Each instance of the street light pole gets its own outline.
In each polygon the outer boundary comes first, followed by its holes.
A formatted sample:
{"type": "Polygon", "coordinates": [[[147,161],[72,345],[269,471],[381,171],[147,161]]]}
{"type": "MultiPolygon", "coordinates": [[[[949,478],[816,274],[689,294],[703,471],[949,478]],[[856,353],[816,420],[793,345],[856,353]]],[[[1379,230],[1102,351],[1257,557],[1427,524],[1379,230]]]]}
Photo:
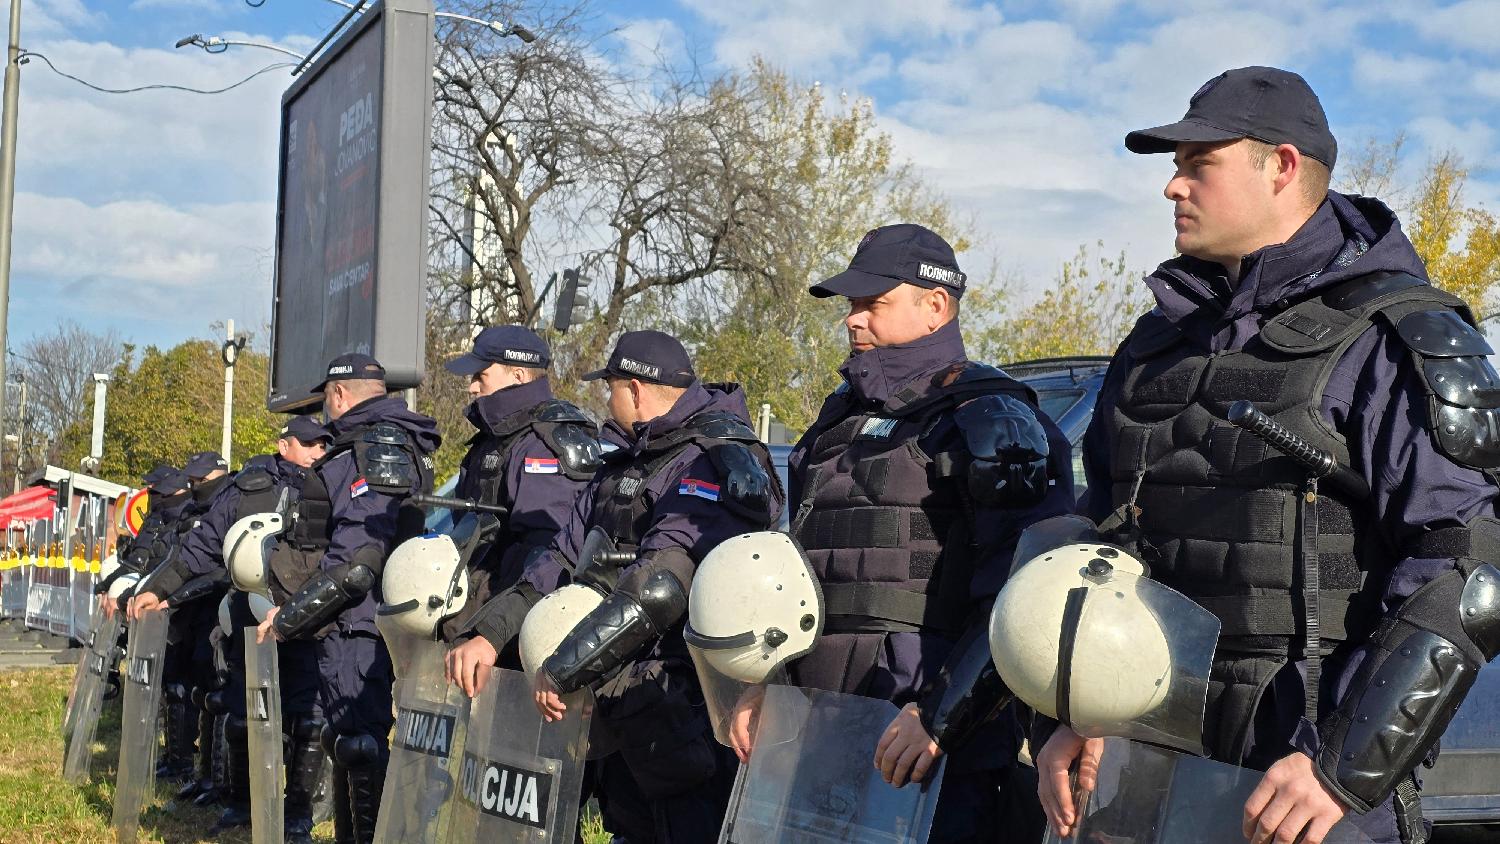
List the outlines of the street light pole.
{"type": "MultiPolygon", "coordinates": [[[[0,162],[0,384],[6,383],[6,360],[10,270],[12,249],[12,236],[19,85],[20,0],[11,0],[7,57],[4,73],[3,107],[0,111],[0,162]]],[[[4,429],[5,413],[4,402],[0,400],[0,430],[4,429]]]]}

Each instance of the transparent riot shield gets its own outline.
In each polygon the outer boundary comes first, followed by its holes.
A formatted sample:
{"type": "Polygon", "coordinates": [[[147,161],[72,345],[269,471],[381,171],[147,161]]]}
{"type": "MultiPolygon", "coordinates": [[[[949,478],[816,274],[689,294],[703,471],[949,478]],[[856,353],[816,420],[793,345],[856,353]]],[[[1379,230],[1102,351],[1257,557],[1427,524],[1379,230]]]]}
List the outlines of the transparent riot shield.
{"type": "Polygon", "coordinates": [[[583,691],[565,698],[567,713],[560,722],[545,723],[535,706],[532,685],[524,673],[495,668],[490,679],[473,703],[449,839],[457,844],[510,844],[514,842],[572,842],[577,834],[578,813],[592,712],[592,697],[583,691]]]}
{"type": "MultiPolygon", "coordinates": [[[[1126,739],[1108,738],[1104,742],[1094,791],[1074,791],[1080,818],[1078,829],[1068,839],[1061,839],[1049,828],[1045,842],[1131,842],[1135,844],[1193,844],[1243,841],[1242,824],[1245,804],[1264,773],[1126,739]]],[[[1369,838],[1342,821],[1324,838],[1325,844],[1356,844],[1369,838]]]]}
{"type": "Polygon", "coordinates": [[[254,844],[280,844],[284,838],[284,810],[285,772],[277,642],[269,638],[263,643],[257,644],[256,627],[246,627],[243,631],[245,654],[245,694],[249,763],[252,837],[254,844]]]}
{"type": "Polygon", "coordinates": [[[399,678],[395,689],[396,723],[392,737],[389,762],[375,836],[376,844],[434,844],[447,841],[448,807],[453,792],[454,770],[468,720],[468,698],[444,678],[444,643],[401,637],[391,650],[399,678]]]}
{"type": "Polygon", "coordinates": [[[896,789],[883,781],[873,762],[879,738],[900,710],[890,702],[871,698],[785,686],[767,687],[748,764],[740,768],[719,840],[723,844],[826,844],[853,842],[876,844],[918,844],[927,840],[945,767],[941,759],[923,782],[896,789]]]}
{"type": "Polygon", "coordinates": [[[111,823],[116,831],[117,840],[125,844],[136,841],[142,808],[154,792],[156,763],[159,746],[158,714],[162,688],[163,658],[166,646],[168,611],[152,611],[130,624],[122,695],[123,701],[116,789],[111,823]]]}
{"type": "Polygon", "coordinates": [[[64,779],[71,784],[80,785],[87,779],[92,761],[94,739],[101,714],[110,673],[113,669],[117,655],[119,635],[123,620],[121,613],[115,613],[96,629],[91,640],[91,646],[81,659],[81,675],[71,713],[71,729],[67,734],[67,744],[64,763],[64,779]]]}
{"type": "Polygon", "coordinates": [[[72,679],[65,707],[61,733],[65,741],[71,738],[74,731],[80,698],[79,693],[84,684],[90,655],[94,649],[95,643],[107,621],[102,612],[95,611],[83,642],[82,653],[72,679]]]}

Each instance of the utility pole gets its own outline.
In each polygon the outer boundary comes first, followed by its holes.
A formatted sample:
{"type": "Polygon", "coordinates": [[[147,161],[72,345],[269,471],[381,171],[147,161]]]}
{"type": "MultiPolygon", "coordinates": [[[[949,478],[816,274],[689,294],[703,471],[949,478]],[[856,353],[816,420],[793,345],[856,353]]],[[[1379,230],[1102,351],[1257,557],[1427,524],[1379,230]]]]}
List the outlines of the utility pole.
{"type": "MultiPolygon", "coordinates": [[[[0,190],[0,384],[6,383],[6,362],[9,283],[12,248],[12,226],[14,197],[19,81],[20,0],[11,0],[7,60],[4,72],[3,107],[0,111],[0,133],[0,190]]],[[[0,400],[0,431],[4,428],[5,413],[4,402],[0,400]]]]}
{"type": "Polygon", "coordinates": [[[24,455],[25,441],[25,429],[27,409],[27,383],[23,375],[17,377],[20,393],[19,413],[17,419],[17,448],[14,481],[13,486],[13,494],[20,491],[22,479],[22,459],[24,455]]]}

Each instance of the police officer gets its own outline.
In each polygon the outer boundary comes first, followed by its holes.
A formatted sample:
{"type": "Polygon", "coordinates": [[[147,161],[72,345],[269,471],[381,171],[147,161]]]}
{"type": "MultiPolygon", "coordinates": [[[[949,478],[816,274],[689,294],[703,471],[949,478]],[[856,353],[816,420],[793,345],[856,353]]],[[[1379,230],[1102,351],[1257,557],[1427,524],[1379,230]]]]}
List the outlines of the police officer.
{"type": "Polygon", "coordinates": [[[562,695],[590,685],[598,698],[595,740],[606,734],[615,751],[596,762],[592,785],[606,828],[619,840],[640,842],[696,842],[714,839],[721,824],[735,770],[734,758],[715,742],[681,631],[694,570],[709,550],[730,536],[773,525],[784,500],[766,450],[750,428],[744,395],[736,385],[705,384],[696,377],[687,353],[675,338],[654,330],[622,334],[605,367],[584,377],[608,383],[610,419],[600,433],[620,448],[607,454],[549,550],[529,562],[520,583],[486,604],[474,626],[498,652],[515,639],[528,606],[569,581],[569,573],[607,595],[601,604],[578,623],[536,673],[538,707],[550,719],[563,717],[562,695]],[[597,538],[588,543],[593,560],[582,559],[586,538],[594,531],[617,556],[595,554],[597,538]]]}
{"type": "MultiPolygon", "coordinates": [[[[166,464],[159,464],[143,477],[142,482],[147,491],[147,514],[136,536],[121,540],[116,549],[116,558],[119,565],[111,575],[102,579],[95,589],[107,614],[111,614],[117,609],[116,600],[109,597],[108,592],[119,578],[130,576],[140,578],[152,572],[156,565],[167,558],[174,548],[177,538],[175,524],[191,500],[189,478],[179,470],[166,464]]],[[[118,602],[118,607],[122,612],[133,593],[133,588],[122,595],[118,602]]]]}
{"type": "Polygon", "coordinates": [[[923,779],[940,754],[950,754],[931,835],[931,841],[988,841],[1002,825],[1019,841],[1041,827],[1040,814],[1030,807],[1030,781],[1007,788],[1007,783],[1027,774],[1015,763],[1021,730],[1013,711],[987,724],[995,707],[973,706],[967,679],[989,661],[985,630],[990,603],[1006,579],[1016,538],[1030,522],[1069,511],[1073,505],[1069,443],[1038,409],[1032,391],[1000,370],[967,359],[957,315],[966,280],[948,243],[926,227],[899,223],[872,230],[861,241],[847,270],[809,289],[815,297],[847,297],[850,356],[839,370],[844,381],[827,400],[789,458],[791,500],[798,504],[790,530],[805,550],[821,582],[827,607],[824,631],[812,652],[790,667],[796,685],[890,700],[904,709],[879,742],[875,763],[894,786],[923,779]]]}
{"type": "MultiPolygon", "coordinates": [[[[1423,266],[1392,212],[1378,200],[1328,191],[1337,148],[1316,95],[1299,75],[1271,67],[1225,71],[1198,89],[1183,121],[1127,134],[1126,147],[1136,153],[1172,153],[1175,170],[1164,188],[1174,214],[1177,256],[1146,278],[1158,304],[1130,332],[1110,365],[1085,442],[1089,516],[1134,524],[1156,553],[1151,576],[1196,600],[1223,622],[1205,710],[1204,742],[1213,759],[1266,771],[1243,811],[1246,839],[1318,842],[1343,817],[1370,842],[1421,841],[1426,834],[1412,772],[1430,753],[1482,664],[1500,650],[1494,472],[1500,465],[1497,378],[1467,305],[1428,284],[1423,266]],[[1355,481],[1315,484],[1303,466],[1225,421],[1234,401],[1245,400],[1352,471],[1355,481]]],[[[1078,818],[1066,783],[1069,763],[1095,747],[1059,726],[1038,753],[1042,799],[1052,824],[1066,833],[1078,818]]]]}
{"type": "MultiPolygon", "coordinates": [[[[215,684],[213,653],[209,639],[216,620],[216,606],[225,589],[224,579],[204,578],[177,594],[168,623],[168,640],[163,669],[165,748],[158,770],[158,777],[193,780],[193,757],[199,732],[202,695],[215,684]]],[[[182,469],[191,484],[191,498],[176,520],[172,553],[160,561],[135,591],[137,595],[159,589],[152,584],[176,569],[185,540],[196,531],[216,494],[229,482],[227,461],[214,450],[191,454],[182,469]]],[[[139,605],[133,601],[128,616],[133,620],[139,616],[139,605]]],[[[197,750],[211,754],[211,742],[197,750]]],[[[174,590],[181,584],[170,584],[174,590]]]]}
{"type": "MultiPolygon", "coordinates": [[[[578,408],[553,396],[547,374],[551,353],[543,339],[525,326],[486,327],[475,339],[472,351],[445,364],[448,371],[470,378],[469,393],[474,398],[464,414],[477,430],[461,463],[455,495],[509,508],[502,533],[482,560],[471,561],[466,610],[442,623],[443,639],[459,644],[448,653],[447,676],[471,696],[476,695],[500,656],[495,647],[469,624],[486,601],[518,582],[525,560],[546,549],[572,512],[575,500],[600,464],[595,424],[578,408]]],[[[508,667],[520,668],[513,653],[506,661],[508,667]]]]}
{"type": "MultiPolygon", "coordinates": [[[[136,612],[172,606],[205,584],[225,582],[224,537],[230,526],[245,516],[291,508],[299,496],[306,470],[323,455],[332,435],[310,416],[296,416],[279,432],[276,453],[251,458],[214,499],[196,530],[187,535],[169,570],[153,577],[149,589],[134,599],[136,612]]],[[[204,710],[199,727],[199,766],[197,778],[179,796],[209,793],[214,786],[206,748],[211,746],[215,719],[224,722],[217,728],[227,744],[225,810],[209,833],[213,834],[250,823],[248,753],[245,715],[243,627],[259,623],[251,614],[245,593],[231,589],[229,596],[231,631],[222,644],[227,676],[216,687],[195,695],[204,710]]],[[[312,796],[322,769],[321,731],[324,724],[317,702],[317,667],[315,651],[310,641],[291,641],[279,646],[281,720],[288,739],[285,824],[287,841],[308,841],[312,824],[312,796]]]]}
{"type": "Polygon", "coordinates": [[[421,527],[421,512],[401,505],[407,494],[432,488],[431,454],[441,444],[434,420],[409,410],[403,400],[386,395],[385,369],[371,356],[354,353],[333,359],[319,387],[333,440],[326,453],[308,472],[292,523],[274,549],[269,562],[270,589],[276,604],[259,627],[258,640],[315,639],[323,714],[328,725],[323,734],[324,746],[334,760],[336,835],[339,841],[372,841],[389,753],[388,737],[393,724],[391,660],[375,628],[376,585],[387,553],[403,534],[414,535],[421,527]]]}

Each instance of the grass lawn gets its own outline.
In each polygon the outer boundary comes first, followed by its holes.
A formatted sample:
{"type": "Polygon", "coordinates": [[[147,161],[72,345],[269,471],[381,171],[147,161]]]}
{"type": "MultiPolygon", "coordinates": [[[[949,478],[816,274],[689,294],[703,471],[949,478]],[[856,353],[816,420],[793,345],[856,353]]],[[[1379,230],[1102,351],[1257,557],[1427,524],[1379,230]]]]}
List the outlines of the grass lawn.
{"type": "MultiPolygon", "coordinates": [[[[110,819],[118,751],[120,709],[118,699],[108,702],[96,736],[90,780],[82,787],[69,786],[61,777],[64,746],[59,727],[74,667],[62,667],[0,671],[0,844],[55,844],[113,841],[110,819]]],[[[141,840],[166,844],[195,844],[213,841],[250,844],[249,827],[212,839],[204,837],[220,809],[172,805],[176,784],[161,783],[141,819],[141,840]]],[[[584,823],[586,844],[604,844],[609,840],[592,813],[584,823]]],[[[332,842],[332,824],[321,824],[315,831],[315,840],[332,842]]]]}

